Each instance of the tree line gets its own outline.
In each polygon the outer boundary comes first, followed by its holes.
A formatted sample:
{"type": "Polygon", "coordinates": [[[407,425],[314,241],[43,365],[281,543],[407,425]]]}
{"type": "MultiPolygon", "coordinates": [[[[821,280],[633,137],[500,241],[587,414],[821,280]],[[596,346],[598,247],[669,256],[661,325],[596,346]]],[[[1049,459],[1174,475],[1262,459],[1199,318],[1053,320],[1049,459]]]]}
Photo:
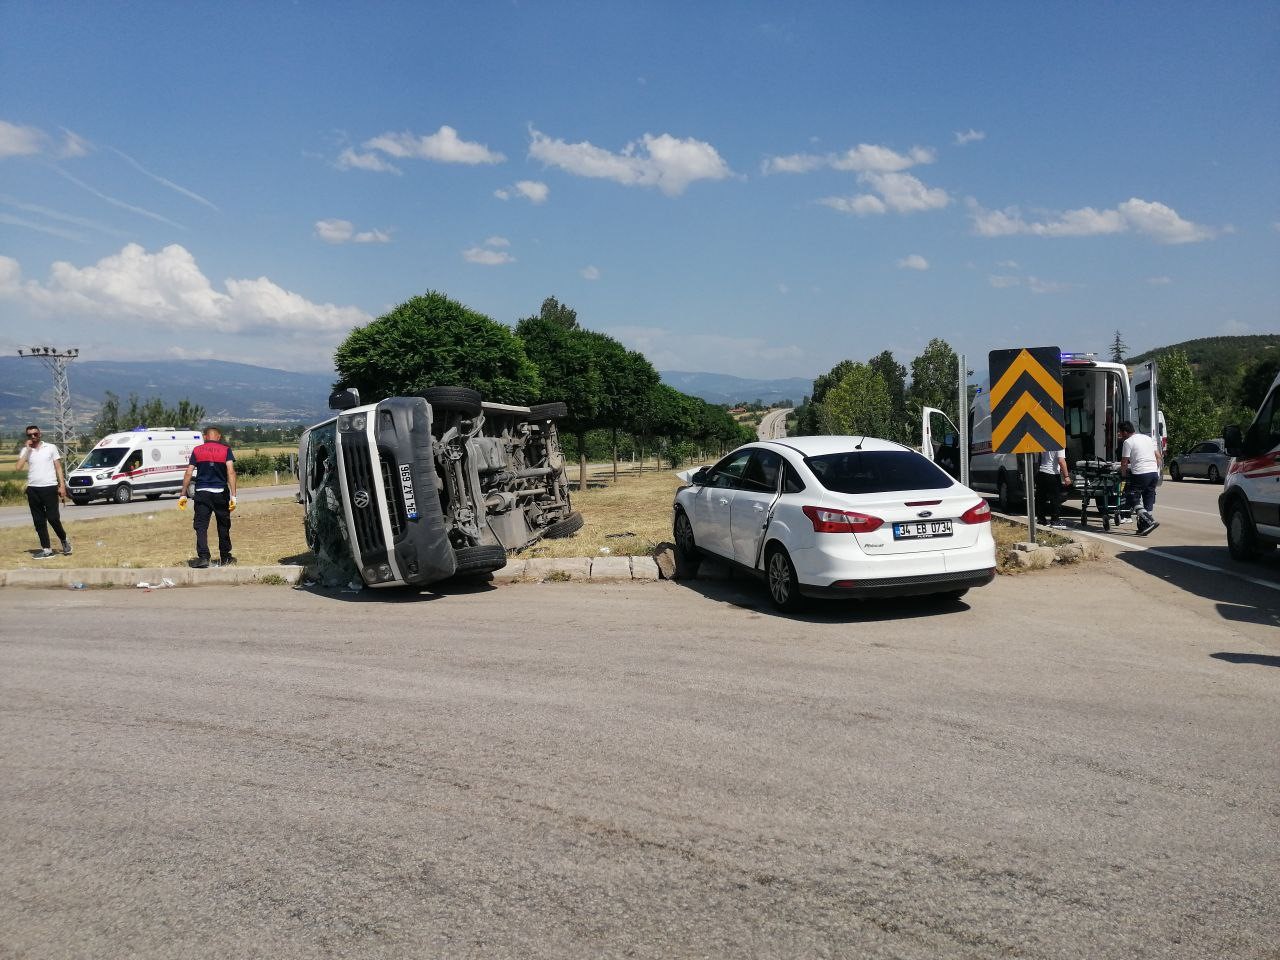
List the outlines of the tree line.
{"type": "Polygon", "coordinates": [[[514,330],[436,291],[412,298],[364,326],[355,328],[336,349],[337,388],[356,387],[364,403],[399,395],[412,395],[432,386],[457,385],[476,389],[487,401],[524,405],[561,401],[568,412],[559,422],[560,430],[572,439],[565,452],[585,463],[590,433],[606,431],[616,476],[619,448],[640,452],[640,459],[659,451],[675,464],[697,452],[718,453],[753,438],[750,429],[737,424],[727,410],[664,385],[649,360],[610,337],[580,325],[576,311],[551,296],[544,300],[538,313],[519,320],[514,330]]]}

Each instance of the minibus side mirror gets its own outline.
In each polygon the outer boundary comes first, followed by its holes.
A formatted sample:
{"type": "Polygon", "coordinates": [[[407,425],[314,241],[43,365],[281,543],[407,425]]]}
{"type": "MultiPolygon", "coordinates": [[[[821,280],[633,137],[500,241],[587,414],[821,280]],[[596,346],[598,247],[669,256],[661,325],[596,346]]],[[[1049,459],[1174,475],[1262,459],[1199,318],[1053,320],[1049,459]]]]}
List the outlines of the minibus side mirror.
{"type": "Polygon", "coordinates": [[[360,405],[360,396],[357,388],[346,388],[334,391],[329,397],[328,406],[330,410],[344,410],[351,409],[360,405]]]}
{"type": "Polygon", "coordinates": [[[1240,427],[1236,425],[1230,425],[1223,428],[1224,449],[1227,454],[1232,457],[1239,457],[1243,454],[1244,438],[1240,427]]]}

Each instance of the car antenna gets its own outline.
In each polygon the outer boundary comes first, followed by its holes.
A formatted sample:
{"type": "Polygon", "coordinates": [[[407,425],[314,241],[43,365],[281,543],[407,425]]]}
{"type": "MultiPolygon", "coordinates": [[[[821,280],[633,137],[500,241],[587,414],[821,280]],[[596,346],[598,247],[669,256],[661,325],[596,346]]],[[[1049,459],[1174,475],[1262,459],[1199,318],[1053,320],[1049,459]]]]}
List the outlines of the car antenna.
{"type": "Polygon", "coordinates": [[[861,450],[863,441],[866,439],[866,435],[862,435],[856,444],[855,443],[854,449],[861,450]]]}

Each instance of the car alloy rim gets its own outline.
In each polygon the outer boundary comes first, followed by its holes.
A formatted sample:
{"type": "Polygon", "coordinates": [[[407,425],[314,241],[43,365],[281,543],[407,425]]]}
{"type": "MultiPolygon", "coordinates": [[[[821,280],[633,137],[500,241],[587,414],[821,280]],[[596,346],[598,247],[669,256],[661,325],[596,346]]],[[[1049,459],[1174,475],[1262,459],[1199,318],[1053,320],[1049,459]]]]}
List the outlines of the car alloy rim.
{"type": "Polygon", "coordinates": [[[691,552],[692,539],[692,532],[690,522],[682,513],[677,524],[677,538],[678,544],[683,552],[687,553],[691,552]]]}
{"type": "Polygon", "coordinates": [[[789,595],[790,582],[789,572],[782,554],[776,552],[770,560],[770,583],[773,596],[780,602],[785,602],[789,595]]]}

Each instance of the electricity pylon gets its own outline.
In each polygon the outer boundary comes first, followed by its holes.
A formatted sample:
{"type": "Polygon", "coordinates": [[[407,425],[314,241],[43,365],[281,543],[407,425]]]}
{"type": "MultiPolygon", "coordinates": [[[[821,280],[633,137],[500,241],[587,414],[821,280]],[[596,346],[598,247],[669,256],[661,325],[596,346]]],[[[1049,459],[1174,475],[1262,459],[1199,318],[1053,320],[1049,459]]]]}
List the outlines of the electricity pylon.
{"type": "Polygon", "coordinates": [[[33,347],[26,350],[18,349],[19,357],[35,358],[43,361],[53,376],[56,413],[57,444],[65,456],[77,453],[78,441],[75,431],[71,405],[71,395],[66,370],[70,362],[77,358],[79,351],[75,348],[60,351],[51,347],[33,347]]]}

